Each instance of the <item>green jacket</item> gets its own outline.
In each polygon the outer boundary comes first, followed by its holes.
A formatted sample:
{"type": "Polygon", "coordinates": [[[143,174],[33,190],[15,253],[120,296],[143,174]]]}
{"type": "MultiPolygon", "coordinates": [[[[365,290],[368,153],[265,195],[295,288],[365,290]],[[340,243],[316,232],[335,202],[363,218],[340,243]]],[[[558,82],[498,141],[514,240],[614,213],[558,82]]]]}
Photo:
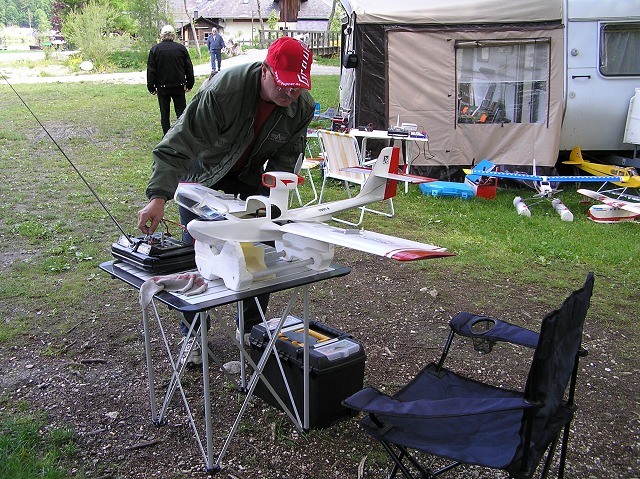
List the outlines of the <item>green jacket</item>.
{"type": "MultiPolygon", "coordinates": [[[[146,193],[149,199],[158,198],[171,199],[179,181],[197,182],[210,187],[222,179],[231,169],[254,138],[253,125],[256,103],[260,90],[261,63],[257,62],[231,68],[218,74],[190,101],[181,117],[152,152],[153,166],[146,193]]],[[[239,179],[249,185],[261,186],[261,176],[264,171],[293,171],[299,155],[304,151],[307,127],[314,115],[315,103],[309,91],[305,90],[289,107],[276,107],[262,129],[247,163],[239,175],[239,179]]]]}

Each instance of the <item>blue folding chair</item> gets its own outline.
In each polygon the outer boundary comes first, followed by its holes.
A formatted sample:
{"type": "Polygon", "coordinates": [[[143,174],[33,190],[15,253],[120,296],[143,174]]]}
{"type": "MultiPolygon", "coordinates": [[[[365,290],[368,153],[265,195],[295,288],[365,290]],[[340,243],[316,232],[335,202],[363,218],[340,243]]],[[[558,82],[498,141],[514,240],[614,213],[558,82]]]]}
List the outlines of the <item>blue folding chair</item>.
{"type": "Polygon", "coordinates": [[[450,322],[451,330],[439,362],[430,364],[399,392],[391,397],[369,386],[343,401],[346,406],[367,413],[361,423],[366,432],[380,441],[394,462],[389,478],[400,472],[407,478],[431,479],[463,464],[471,464],[507,471],[513,479],[531,478],[540,469],[540,478],[546,478],[552,466],[556,445],[562,435],[557,477],[563,478],[568,446],[570,424],[576,410],[574,400],[579,358],[587,353],[581,346],[584,321],[590,304],[594,280],[593,273],[589,273],[584,286],[570,295],[562,305],[544,318],[539,333],[496,319],[464,312],[457,314],[450,322]],[[498,340],[536,349],[523,391],[493,385],[470,379],[443,366],[455,335],[472,338],[476,349],[489,352],[498,340]],[[416,452],[448,459],[447,465],[435,471],[422,463],[423,455],[416,452]],[[546,451],[544,466],[540,465],[546,451]]]}

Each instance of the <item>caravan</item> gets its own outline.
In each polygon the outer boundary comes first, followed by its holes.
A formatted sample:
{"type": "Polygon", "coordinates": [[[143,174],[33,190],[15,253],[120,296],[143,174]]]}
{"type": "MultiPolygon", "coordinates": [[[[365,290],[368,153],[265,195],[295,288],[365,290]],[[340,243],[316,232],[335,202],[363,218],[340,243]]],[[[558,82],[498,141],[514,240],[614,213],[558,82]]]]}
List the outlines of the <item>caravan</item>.
{"type": "Polygon", "coordinates": [[[586,152],[618,152],[632,150],[634,146],[623,141],[629,103],[640,83],[640,0],[550,0],[505,2],[498,0],[407,0],[393,4],[380,0],[341,0],[349,18],[344,30],[343,51],[357,57],[356,68],[343,68],[341,78],[341,107],[352,110],[352,126],[371,123],[376,128],[386,128],[398,121],[413,123],[429,133],[429,151],[412,161],[414,166],[447,167],[465,165],[488,158],[499,164],[530,166],[534,158],[539,167],[554,167],[560,155],[579,145],[586,152]]]}

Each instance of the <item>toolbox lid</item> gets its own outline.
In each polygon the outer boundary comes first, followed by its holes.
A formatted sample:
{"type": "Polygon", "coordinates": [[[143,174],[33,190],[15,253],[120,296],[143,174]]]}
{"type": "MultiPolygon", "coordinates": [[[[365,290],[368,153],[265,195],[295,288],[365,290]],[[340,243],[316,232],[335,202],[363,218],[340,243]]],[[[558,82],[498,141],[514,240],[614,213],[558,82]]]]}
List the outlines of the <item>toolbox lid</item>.
{"type": "Polygon", "coordinates": [[[339,359],[348,357],[356,353],[360,350],[360,345],[357,343],[348,339],[344,339],[317,346],[314,349],[316,352],[326,356],[329,361],[333,361],[339,359]]]}
{"type": "MultiPolygon", "coordinates": [[[[303,322],[300,318],[294,316],[288,315],[282,327],[283,330],[291,326],[299,324],[303,322]]],[[[277,317],[267,321],[268,326],[270,331],[275,330],[281,318],[277,317]]]]}

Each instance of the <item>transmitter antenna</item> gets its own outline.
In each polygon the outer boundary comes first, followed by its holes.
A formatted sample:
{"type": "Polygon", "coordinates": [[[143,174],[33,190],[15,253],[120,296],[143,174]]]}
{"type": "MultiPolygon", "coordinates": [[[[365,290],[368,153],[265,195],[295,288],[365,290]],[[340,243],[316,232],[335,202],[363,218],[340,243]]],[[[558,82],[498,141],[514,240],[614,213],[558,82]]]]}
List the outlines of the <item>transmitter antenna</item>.
{"type": "Polygon", "coordinates": [[[2,72],[0,70],[0,74],[5,81],[17,96],[50,139],[71,166],[93,195],[120,231],[128,240],[132,246],[136,244],[135,243],[126,232],[117,220],[109,210],[92,187],[79,170],[64,151],[31,109],[29,106],[11,84],[2,72]]]}

